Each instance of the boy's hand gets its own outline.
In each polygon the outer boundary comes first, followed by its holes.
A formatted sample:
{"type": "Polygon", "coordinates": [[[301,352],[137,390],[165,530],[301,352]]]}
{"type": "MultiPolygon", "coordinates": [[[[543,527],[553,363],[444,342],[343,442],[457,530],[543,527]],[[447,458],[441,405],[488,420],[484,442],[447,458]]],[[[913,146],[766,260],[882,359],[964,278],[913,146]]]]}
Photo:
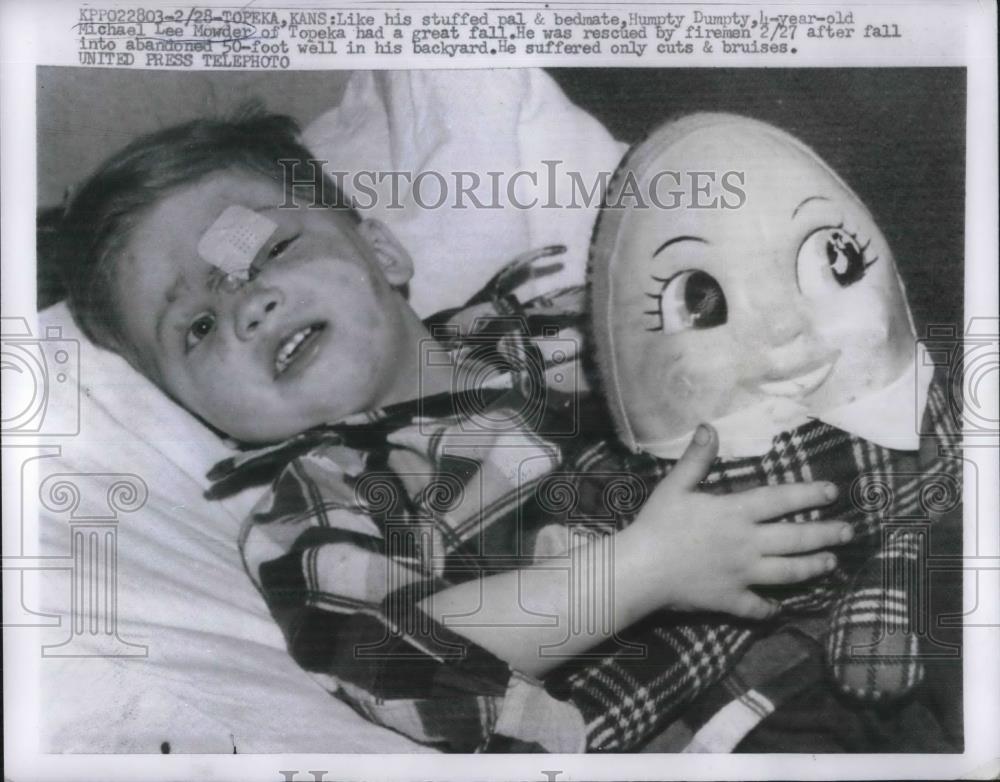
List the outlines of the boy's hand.
{"type": "Polygon", "coordinates": [[[778,611],[778,605],[750,591],[750,586],[797,583],[824,574],[837,566],[834,554],[817,550],[847,542],[852,538],[851,525],[842,522],[758,523],[808,508],[827,504],[837,496],[836,487],[828,483],[803,483],[758,488],[721,497],[697,491],[719,448],[715,431],[703,424],[672,471],[653,492],[634,523],[621,533],[615,568],[627,568],[643,575],[648,585],[641,588],[643,609],[654,610],[659,608],[725,612],[748,619],[766,619],[778,611]]]}

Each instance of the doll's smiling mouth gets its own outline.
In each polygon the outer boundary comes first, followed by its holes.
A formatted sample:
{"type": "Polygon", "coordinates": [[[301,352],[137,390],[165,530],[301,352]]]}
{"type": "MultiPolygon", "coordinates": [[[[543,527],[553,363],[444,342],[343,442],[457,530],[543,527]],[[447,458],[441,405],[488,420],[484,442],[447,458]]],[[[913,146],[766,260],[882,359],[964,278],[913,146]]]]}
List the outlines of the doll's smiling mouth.
{"type": "Polygon", "coordinates": [[[817,389],[827,379],[836,361],[829,361],[812,370],[795,377],[779,381],[760,383],[759,389],[770,395],[786,397],[805,397],[817,389]]]}

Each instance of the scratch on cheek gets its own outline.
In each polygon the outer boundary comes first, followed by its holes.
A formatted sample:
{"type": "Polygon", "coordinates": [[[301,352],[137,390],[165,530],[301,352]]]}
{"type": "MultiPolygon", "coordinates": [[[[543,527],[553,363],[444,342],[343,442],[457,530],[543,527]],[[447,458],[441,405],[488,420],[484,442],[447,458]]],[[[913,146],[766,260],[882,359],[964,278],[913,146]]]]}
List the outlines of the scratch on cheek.
{"type": "Polygon", "coordinates": [[[668,385],[672,388],[674,394],[685,397],[691,397],[694,393],[694,387],[688,375],[684,374],[679,374],[672,377],[668,385]]]}

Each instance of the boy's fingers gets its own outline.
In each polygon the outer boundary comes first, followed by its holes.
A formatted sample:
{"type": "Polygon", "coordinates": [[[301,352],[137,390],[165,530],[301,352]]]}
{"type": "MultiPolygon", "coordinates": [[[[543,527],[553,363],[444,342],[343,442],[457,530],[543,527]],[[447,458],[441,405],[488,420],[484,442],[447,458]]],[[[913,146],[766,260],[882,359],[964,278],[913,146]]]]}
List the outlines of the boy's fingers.
{"type": "Polygon", "coordinates": [[[825,521],[826,522],[778,523],[760,525],[754,529],[759,541],[759,551],[766,555],[783,555],[809,552],[846,543],[854,536],[851,525],[843,522],[825,521]]]}
{"type": "Polygon", "coordinates": [[[756,620],[765,620],[777,613],[779,607],[776,602],[765,599],[750,591],[744,591],[735,601],[730,612],[741,618],[756,620]]]}
{"type": "Polygon", "coordinates": [[[665,480],[675,489],[686,490],[694,490],[706,475],[718,451],[718,443],[715,431],[712,427],[706,424],[699,424],[690,443],[678,461],[665,480]]]}
{"type": "Polygon", "coordinates": [[[833,484],[824,482],[812,482],[755,488],[731,496],[745,514],[755,521],[765,521],[809,508],[826,505],[837,497],[837,489],[833,484]]]}
{"type": "Polygon", "coordinates": [[[755,566],[751,575],[751,583],[759,585],[769,585],[792,584],[811,579],[829,572],[836,566],[836,557],[828,552],[792,557],[766,557],[755,566]]]}

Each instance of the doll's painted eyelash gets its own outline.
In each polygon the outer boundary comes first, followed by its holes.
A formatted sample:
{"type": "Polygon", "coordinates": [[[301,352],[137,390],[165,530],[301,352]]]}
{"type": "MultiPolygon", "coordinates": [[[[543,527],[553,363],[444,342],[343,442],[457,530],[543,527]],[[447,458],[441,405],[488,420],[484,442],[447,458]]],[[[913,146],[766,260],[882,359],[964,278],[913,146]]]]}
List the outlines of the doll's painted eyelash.
{"type": "Polygon", "coordinates": [[[838,284],[842,287],[848,287],[862,278],[868,269],[879,259],[877,255],[869,259],[869,249],[872,240],[847,226],[845,220],[841,219],[837,226],[832,230],[826,244],[827,263],[831,273],[838,284]]]}
{"type": "Polygon", "coordinates": [[[835,291],[849,287],[862,279],[870,267],[879,260],[879,255],[871,255],[872,240],[846,224],[842,218],[838,224],[819,228],[811,232],[800,246],[796,263],[797,277],[800,290],[807,296],[825,296],[835,291]]]}
{"type": "Polygon", "coordinates": [[[863,267],[865,270],[879,260],[878,254],[868,259],[868,249],[871,245],[872,241],[869,237],[862,235],[860,231],[856,231],[846,224],[846,220],[842,219],[835,228],[842,231],[850,237],[859,249],[863,259],[863,267]]]}
{"type": "Polygon", "coordinates": [[[656,326],[647,328],[646,331],[651,332],[659,332],[664,331],[664,322],[662,304],[662,300],[663,294],[669,284],[684,272],[682,271],[665,278],[655,275],[651,275],[653,280],[660,283],[659,291],[652,293],[646,292],[645,295],[656,302],[656,309],[644,311],[643,314],[656,316],[658,323],[656,326]]]}
{"type": "MultiPolygon", "coordinates": [[[[642,314],[656,316],[658,321],[658,325],[654,327],[650,327],[646,328],[646,331],[651,332],[663,331],[663,319],[662,310],[659,306],[654,310],[647,310],[642,314]]],[[[662,288],[661,291],[656,293],[645,293],[646,296],[654,300],[658,306],[661,298],[662,288]]],[[[661,281],[661,278],[655,277],[654,275],[653,280],[661,281]]]]}

